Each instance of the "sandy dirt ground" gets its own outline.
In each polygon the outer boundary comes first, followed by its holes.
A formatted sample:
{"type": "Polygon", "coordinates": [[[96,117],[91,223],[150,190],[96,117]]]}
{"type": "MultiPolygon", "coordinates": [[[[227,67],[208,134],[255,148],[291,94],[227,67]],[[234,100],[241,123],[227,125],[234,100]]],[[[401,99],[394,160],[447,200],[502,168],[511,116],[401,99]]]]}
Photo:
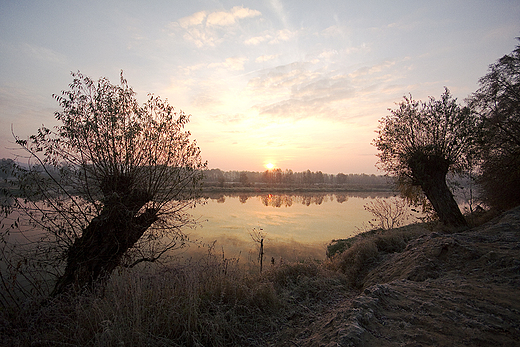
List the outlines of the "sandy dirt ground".
{"type": "Polygon", "coordinates": [[[458,233],[427,232],[421,237],[410,242],[403,252],[385,255],[367,272],[360,290],[341,293],[311,315],[286,327],[273,345],[286,346],[454,346],[520,346],[520,207],[506,213],[483,226],[458,233]]]}

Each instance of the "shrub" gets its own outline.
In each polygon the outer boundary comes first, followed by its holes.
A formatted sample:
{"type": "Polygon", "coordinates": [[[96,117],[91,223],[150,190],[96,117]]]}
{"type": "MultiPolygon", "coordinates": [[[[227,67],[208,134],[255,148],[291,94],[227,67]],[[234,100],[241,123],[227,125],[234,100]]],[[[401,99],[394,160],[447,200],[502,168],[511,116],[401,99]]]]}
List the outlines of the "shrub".
{"type": "Polygon", "coordinates": [[[417,225],[411,225],[396,229],[382,231],[382,229],[365,232],[348,239],[338,240],[329,246],[327,251],[331,260],[329,266],[333,269],[340,271],[347,276],[349,284],[355,287],[359,286],[365,273],[367,273],[379,256],[386,253],[402,252],[406,247],[409,241],[418,237],[423,234],[425,230],[421,227],[417,225]]]}
{"type": "Polygon", "coordinates": [[[410,215],[409,207],[406,200],[401,198],[382,199],[377,198],[364,205],[364,209],[371,213],[375,218],[367,223],[374,228],[380,228],[386,230],[392,229],[401,226],[409,219],[410,215]]]}
{"type": "Polygon", "coordinates": [[[359,278],[365,269],[369,268],[370,263],[374,261],[378,254],[378,250],[375,242],[371,239],[364,239],[356,242],[342,253],[336,256],[333,260],[331,264],[333,268],[340,271],[346,275],[350,285],[357,286],[359,278]]]}
{"type": "Polygon", "coordinates": [[[283,264],[272,267],[264,273],[263,278],[274,286],[278,297],[283,306],[284,317],[309,317],[309,319],[316,316],[317,311],[321,309],[333,300],[337,300],[338,295],[345,295],[348,284],[346,276],[338,271],[328,269],[321,264],[314,262],[306,262],[302,263],[283,264]]]}

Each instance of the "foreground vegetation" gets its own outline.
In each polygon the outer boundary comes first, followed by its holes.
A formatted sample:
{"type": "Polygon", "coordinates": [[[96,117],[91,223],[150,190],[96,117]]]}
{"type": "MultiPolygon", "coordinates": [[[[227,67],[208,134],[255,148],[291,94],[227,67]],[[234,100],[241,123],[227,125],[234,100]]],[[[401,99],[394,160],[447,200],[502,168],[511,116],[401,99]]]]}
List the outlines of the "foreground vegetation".
{"type": "Polygon", "coordinates": [[[257,269],[248,269],[235,259],[227,259],[211,252],[200,262],[142,269],[131,269],[114,274],[102,295],[71,295],[52,299],[34,298],[21,304],[19,308],[5,306],[0,312],[0,335],[4,344],[16,346],[36,345],[43,346],[65,345],[86,346],[151,346],[263,346],[280,334],[283,328],[297,321],[308,320],[338,300],[358,294],[360,276],[376,259],[384,254],[402,251],[409,240],[424,233],[424,228],[413,226],[382,232],[370,231],[347,241],[353,243],[324,262],[309,261],[297,263],[271,265],[260,274],[257,269]]]}
{"type": "Polygon", "coordinates": [[[79,346],[241,346],[260,346],[292,317],[308,315],[314,305],[327,299],[327,293],[347,290],[344,276],[315,263],[287,264],[271,268],[260,275],[247,272],[236,262],[209,255],[203,262],[156,269],[150,272],[128,271],[113,275],[103,296],[70,296],[41,301],[37,299],[23,304],[20,309],[5,308],[0,311],[0,339],[4,345],[19,346],[37,345],[42,346],[70,345],[79,346]]]}

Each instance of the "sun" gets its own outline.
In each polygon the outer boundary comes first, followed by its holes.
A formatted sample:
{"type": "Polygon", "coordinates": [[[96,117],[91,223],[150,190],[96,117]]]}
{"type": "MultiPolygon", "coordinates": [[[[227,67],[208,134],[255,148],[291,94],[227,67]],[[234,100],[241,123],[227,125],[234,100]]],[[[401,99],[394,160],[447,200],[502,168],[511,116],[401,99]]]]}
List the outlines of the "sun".
{"type": "Polygon", "coordinates": [[[274,169],[275,165],[273,163],[269,162],[270,163],[267,163],[264,165],[266,169],[270,170],[274,169]]]}

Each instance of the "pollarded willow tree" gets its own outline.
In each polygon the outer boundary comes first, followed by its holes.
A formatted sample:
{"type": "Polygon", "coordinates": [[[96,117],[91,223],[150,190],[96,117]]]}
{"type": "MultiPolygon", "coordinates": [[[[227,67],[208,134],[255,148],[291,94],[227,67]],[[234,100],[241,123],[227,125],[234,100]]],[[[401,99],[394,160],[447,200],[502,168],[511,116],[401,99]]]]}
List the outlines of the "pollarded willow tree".
{"type": "Polygon", "coordinates": [[[447,172],[460,172],[467,168],[470,151],[473,147],[473,137],[477,123],[477,118],[467,108],[459,106],[446,87],[440,99],[436,100],[432,97],[425,103],[413,100],[411,96],[405,97],[396,110],[391,110],[391,115],[381,119],[377,137],[373,143],[378,149],[379,167],[388,173],[397,177],[400,184],[416,186],[420,187],[432,205],[442,223],[449,226],[457,227],[466,226],[467,223],[446,183],[447,172]]]}
{"type": "Polygon", "coordinates": [[[15,193],[12,207],[19,209],[31,221],[31,225],[44,231],[45,248],[58,252],[57,259],[62,259],[66,264],[54,287],[52,294],[56,295],[72,290],[83,290],[107,279],[115,268],[124,262],[130,265],[145,261],[154,261],[170,249],[182,246],[185,238],[180,228],[194,222],[186,210],[198,201],[202,171],[207,165],[201,159],[200,150],[184,128],[190,117],[180,112],[158,97],[151,94],[143,105],[138,104],[135,94],[121,73],[120,85],[112,85],[106,77],[96,81],[79,73],[74,73],[70,89],[54,96],[62,108],[55,115],[61,125],[53,129],[43,127],[27,140],[16,140],[29,154],[31,164],[27,167],[18,167],[15,193]]]}

